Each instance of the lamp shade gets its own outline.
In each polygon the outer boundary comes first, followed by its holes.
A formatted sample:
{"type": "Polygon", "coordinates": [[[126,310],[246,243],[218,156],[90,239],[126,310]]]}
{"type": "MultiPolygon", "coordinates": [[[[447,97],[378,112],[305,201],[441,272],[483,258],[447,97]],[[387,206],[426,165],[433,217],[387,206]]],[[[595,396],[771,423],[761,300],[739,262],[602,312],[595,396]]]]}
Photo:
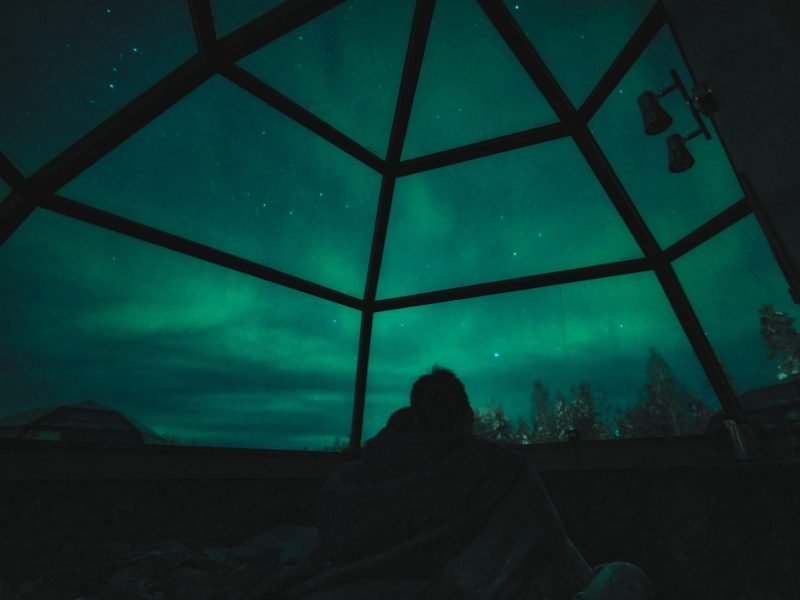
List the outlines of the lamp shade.
{"type": "Polygon", "coordinates": [[[672,134],[667,137],[667,142],[669,161],[669,170],[674,173],[677,173],[685,171],[692,167],[695,161],[693,157],[686,146],[685,139],[679,134],[672,134]]]}
{"type": "Polygon", "coordinates": [[[666,130],[672,124],[672,118],[667,111],[661,107],[658,95],[651,91],[646,91],[638,96],[637,100],[642,116],[645,133],[648,135],[656,135],[666,130]]]}

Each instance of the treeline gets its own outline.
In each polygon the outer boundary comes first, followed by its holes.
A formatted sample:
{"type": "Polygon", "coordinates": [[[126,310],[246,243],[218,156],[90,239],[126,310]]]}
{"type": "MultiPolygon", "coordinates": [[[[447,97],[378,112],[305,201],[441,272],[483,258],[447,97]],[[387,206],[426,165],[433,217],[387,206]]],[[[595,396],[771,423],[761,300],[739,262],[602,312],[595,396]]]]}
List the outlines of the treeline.
{"type": "Polygon", "coordinates": [[[712,414],[710,408],[693,392],[684,388],[679,382],[665,359],[655,349],[650,349],[645,365],[646,381],[635,404],[619,410],[612,416],[606,394],[586,380],[571,386],[567,394],[559,390],[553,392],[540,380],[534,381],[530,404],[531,413],[530,420],[522,416],[513,423],[506,415],[502,404],[493,401],[486,410],[476,412],[474,434],[488,440],[522,444],[562,441],[577,435],[580,440],[596,440],[635,437],[648,437],[686,435],[703,433],[712,414]]]}
{"type": "MultiPolygon", "coordinates": [[[[645,383],[639,392],[637,401],[627,407],[615,410],[613,416],[605,393],[590,382],[582,381],[570,387],[566,394],[560,390],[551,391],[541,380],[534,380],[530,403],[530,418],[520,417],[514,422],[507,416],[501,402],[491,402],[487,409],[475,411],[474,434],[489,440],[522,444],[562,441],[575,434],[582,440],[594,440],[700,434],[705,431],[713,412],[696,393],[681,386],[664,357],[651,347],[645,365],[645,383]]],[[[794,325],[795,318],[765,303],[759,310],[760,333],[766,345],[767,357],[778,362],[776,377],[778,381],[800,378],[800,334],[794,325]]],[[[337,438],[327,450],[340,452],[349,446],[346,438],[337,438]]],[[[733,387],[733,379],[723,364],[723,371],[733,387]]]]}

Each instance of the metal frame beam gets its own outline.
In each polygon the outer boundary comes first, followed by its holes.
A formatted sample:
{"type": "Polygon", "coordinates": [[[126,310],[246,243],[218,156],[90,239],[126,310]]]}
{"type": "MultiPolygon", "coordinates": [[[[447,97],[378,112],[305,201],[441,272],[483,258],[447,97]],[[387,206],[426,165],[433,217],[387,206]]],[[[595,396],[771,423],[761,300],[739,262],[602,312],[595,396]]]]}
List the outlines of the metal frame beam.
{"type": "Polygon", "coordinates": [[[732,386],[708,339],[705,335],[702,327],[671,264],[665,263],[656,269],[656,274],[700,363],[726,414],[738,423],[746,423],[747,420],[732,386]]]}
{"type": "Polygon", "coordinates": [[[40,206],[45,209],[152,244],[178,252],[260,279],[274,283],[361,311],[363,302],[359,299],[326,287],[228,253],[96,208],[75,201],[58,195],[50,195],[40,200],[40,206]]]}
{"type": "Polygon", "coordinates": [[[219,39],[218,48],[224,62],[234,63],[291,31],[313,20],[324,13],[343,3],[346,0],[287,0],[265,14],[257,18],[233,32],[219,39]]]}
{"type": "Polygon", "coordinates": [[[772,253],[787,282],[789,295],[796,304],[800,304],[800,273],[791,260],[781,239],[777,233],[774,224],[764,208],[746,173],[739,171],[738,176],[748,203],[760,226],[772,253]]]}
{"type": "Polygon", "coordinates": [[[197,46],[200,53],[205,56],[212,54],[216,50],[217,38],[210,0],[188,0],[188,4],[192,20],[195,37],[197,46]]]}
{"type": "Polygon", "coordinates": [[[604,75],[586,99],[579,109],[581,121],[588,123],[593,117],[608,97],[619,84],[622,79],[667,21],[667,16],[663,5],[659,0],[604,75]]]}
{"type": "Polygon", "coordinates": [[[15,189],[20,189],[25,183],[25,177],[12,163],[5,154],[0,153],[0,177],[11,187],[15,189]]]}
{"type": "Polygon", "coordinates": [[[570,136],[569,129],[561,122],[494,138],[439,152],[400,162],[398,168],[398,176],[404,176],[438,168],[529,146],[570,136]]]}
{"type": "Polygon", "coordinates": [[[511,13],[501,0],[478,0],[479,4],[492,24],[504,40],[521,65],[549,103],[561,122],[571,129],[577,122],[577,113],[569,98],[560,86],[511,13]]]}
{"type": "Polygon", "coordinates": [[[25,178],[4,154],[0,153],[0,176],[12,189],[10,194],[0,201],[0,247],[24,220],[29,216],[33,209],[32,204],[25,199],[24,191],[27,190],[27,183],[25,178]]]}
{"type": "Polygon", "coordinates": [[[384,161],[376,155],[315,115],[237,65],[227,65],[220,68],[220,73],[230,81],[292,119],[353,157],[380,173],[384,171],[384,161]]]}
{"type": "Polygon", "coordinates": [[[752,213],[752,209],[746,198],[738,201],[693,231],[676,242],[664,251],[664,258],[671,263],[752,213]]]}
{"type": "Polygon", "coordinates": [[[525,290],[551,286],[648,271],[652,269],[652,265],[646,258],[635,259],[554,272],[465,286],[437,291],[375,301],[375,312],[420,306],[525,290]]]}
{"type": "Polygon", "coordinates": [[[365,339],[371,332],[379,276],[384,249],[395,184],[399,168],[401,154],[421,67],[434,10],[434,0],[417,0],[405,58],[404,66],[390,134],[387,156],[379,198],[364,295],[364,311],[356,377],[355,395],[350,445],[353,449],[361,445],[370,341],[365,339]]]}

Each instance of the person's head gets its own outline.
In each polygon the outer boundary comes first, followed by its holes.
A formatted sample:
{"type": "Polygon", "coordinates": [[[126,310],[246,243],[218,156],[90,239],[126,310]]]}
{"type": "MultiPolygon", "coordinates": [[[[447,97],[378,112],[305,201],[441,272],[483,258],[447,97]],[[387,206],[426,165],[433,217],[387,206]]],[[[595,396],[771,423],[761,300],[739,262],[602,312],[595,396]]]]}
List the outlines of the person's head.
{"type": "Polygon", "coordinates": [[[474,416],[464,386],[452,371],[434,366],[431,373],[421,376],[414,384],[411,391],[411,408],[418,431],[427,433],[446,432],[471,433],[474,416]]]}

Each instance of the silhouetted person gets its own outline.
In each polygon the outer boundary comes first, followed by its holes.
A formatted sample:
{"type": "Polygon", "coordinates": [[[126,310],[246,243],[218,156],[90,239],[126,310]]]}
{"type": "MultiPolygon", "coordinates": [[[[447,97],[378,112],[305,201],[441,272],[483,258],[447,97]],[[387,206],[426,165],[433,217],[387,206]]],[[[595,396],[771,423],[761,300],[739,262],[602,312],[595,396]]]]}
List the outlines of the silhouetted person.
{"type": "Polygon", "coordinates": [[[391,415],[386,425],[377,435],[399,435],[415,433],[417,430],[413,415],[410,407],[403,407],[391,415]]]}
{"type": "Polygon", "coordinates": [[[410,397],[410,406],[413,417],[419,431],[425,433],[472,433],[474,414],[462,382],[450,370],[434,367],[431,373],[421,376],[413,385],[410,397]]]}
{"type": "Polygon", "coordinates": [[[346,465],[332,475],[320,491],[318,517],[321,543],[315,558],[319,569],[289,591],[287,597],[314,600],[353,600],[361,598],[412,599],[628,600],[653,598],[649,580],[639,568],[626,563],[614,563],[592,570],[568,538],[558,516],[528,456],[498,444],[475,438],[471,433],[474,416],[464,386],[450,370],[436,368],[418,379],[411,390],[410,406],[393,414],[383,431],[364,445],[361,460],[346,465]]]}

